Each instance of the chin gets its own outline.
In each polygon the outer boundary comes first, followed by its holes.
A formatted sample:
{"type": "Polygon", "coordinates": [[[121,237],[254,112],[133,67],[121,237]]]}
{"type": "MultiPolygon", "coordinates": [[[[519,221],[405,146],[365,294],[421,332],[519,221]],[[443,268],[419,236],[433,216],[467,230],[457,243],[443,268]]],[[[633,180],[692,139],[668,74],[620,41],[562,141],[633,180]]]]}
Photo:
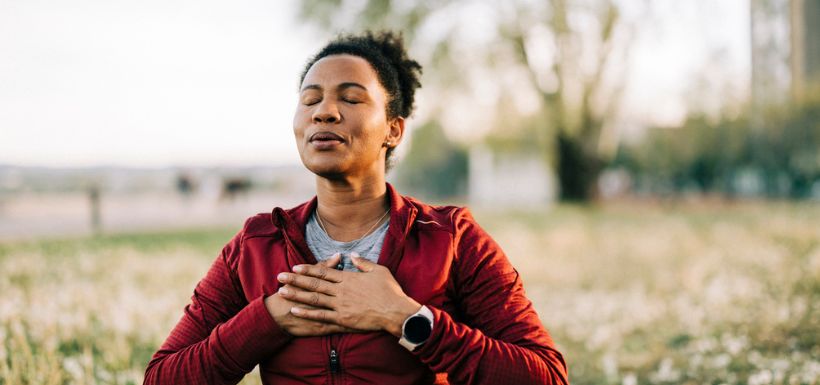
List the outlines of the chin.
{"type": "Polygon", "coordinates": [[[325,170],[317,171],[311,170],[314,174],[323,178],[330,180],[345,180],[347,175],[345,172],[333,170],[325,170]]]}
{"type": "Polygon", "coordinates": [[[306,168],[315,175],[330,179],[343,179],[346,174],[346,169],[341,162],[323,161],[305,161],[303,158],[303,163],[306,168]]]}

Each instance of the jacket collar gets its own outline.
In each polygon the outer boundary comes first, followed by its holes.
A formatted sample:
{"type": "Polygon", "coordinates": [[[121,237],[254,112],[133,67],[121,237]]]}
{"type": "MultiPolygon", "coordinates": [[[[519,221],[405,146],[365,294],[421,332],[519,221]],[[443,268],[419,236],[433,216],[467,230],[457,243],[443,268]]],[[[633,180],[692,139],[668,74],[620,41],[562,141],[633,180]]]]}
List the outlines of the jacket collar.
{"type": "MultiPolygon", "coordinates": [[[[390,201],[390,223],[379,258],[378,263],[389,268],[394,275],[403,256],[401,252],[406,238],[411,228],[418,210],[410,201],[398,193],[390,183],[386,183],[386,193],[390,201]]],[[[272,210],[272,218],[273,224],[282,230],[286,241],[292,250],[289,250],[288,262],[290,266],[302,263],[309,264],[316,264],[317,260],[308,247],[304,236],[306,225],[317,205],[318,200],[315,195],[311,200],[293,208],[286,210],[278,207],[272,210]]]]}

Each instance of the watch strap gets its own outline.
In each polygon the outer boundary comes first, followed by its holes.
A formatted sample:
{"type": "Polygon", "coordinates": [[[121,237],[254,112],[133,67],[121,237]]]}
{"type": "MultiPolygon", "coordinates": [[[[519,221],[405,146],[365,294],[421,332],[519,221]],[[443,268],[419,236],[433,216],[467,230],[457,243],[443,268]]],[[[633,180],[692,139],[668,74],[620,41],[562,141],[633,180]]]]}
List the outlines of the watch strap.
{"type": "Polygon", "coordinates": [[[422,316],[428,320],[430,324],[430,329],[432,333],[434,321],[434,316],[431,310],[426,306],[422,305],[422,307],[415,313],[409,316],[404,322],[402,326],[402,336],[398,343],[410,351],[414,351],[418,346],[422,345],[425,341],[418,343],[414,343],[406,339],[404,333],[405,328],[407,321],[414,317],[418,316],[422,316]]]}

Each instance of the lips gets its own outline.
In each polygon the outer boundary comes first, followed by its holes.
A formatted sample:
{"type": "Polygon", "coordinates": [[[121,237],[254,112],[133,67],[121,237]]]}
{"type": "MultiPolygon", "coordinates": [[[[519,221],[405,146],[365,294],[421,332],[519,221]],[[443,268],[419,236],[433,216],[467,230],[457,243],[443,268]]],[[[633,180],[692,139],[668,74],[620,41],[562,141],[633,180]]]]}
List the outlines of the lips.
{"type": "Polygon", "coordinates": [[[319,151],[333,151],[338,149],[345,144],[345,140],[341,136],[332,132],[326,131],[315,133],[309,137],[309,142],[312,147],[313,148],[319,151]]]}
{"type": "Polygon", "coordinates": [[[312,135],[309,139],[310,142],[320,141],[322,142],[333,141],[344,142],[343,138],[337,134],[330,132],[325,131],[323,132],[319,132],[312,135]]]}

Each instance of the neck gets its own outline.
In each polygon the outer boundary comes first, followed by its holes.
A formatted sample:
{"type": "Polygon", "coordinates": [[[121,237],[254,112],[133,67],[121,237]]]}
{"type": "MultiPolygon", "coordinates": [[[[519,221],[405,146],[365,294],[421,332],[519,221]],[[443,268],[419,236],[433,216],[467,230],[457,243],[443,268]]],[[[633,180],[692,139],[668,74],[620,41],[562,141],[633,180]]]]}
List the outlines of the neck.
{"type": "Polygon", "coordinates": [[[389,206],[384,176],[362,180],[333,180],[318,176],[316,182],[318,203],[317,209],[326,230],[331,237],[339,241],[350,241],[361,238],[368,229],[374,227],[374,223],[388,210],[389,206]]]}

